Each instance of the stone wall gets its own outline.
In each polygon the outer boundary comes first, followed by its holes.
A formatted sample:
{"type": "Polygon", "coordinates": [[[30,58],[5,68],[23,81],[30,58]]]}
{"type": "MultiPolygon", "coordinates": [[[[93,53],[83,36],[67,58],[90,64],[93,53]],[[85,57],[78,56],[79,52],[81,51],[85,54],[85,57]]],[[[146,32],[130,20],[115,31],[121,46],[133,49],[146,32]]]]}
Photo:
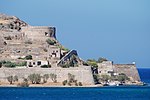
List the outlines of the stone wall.
{"type": "Polygon", "coordinates": [[[140,79],[137,68],[136,68],[135,64],[114,64],[113,67],[114,67],[114,71],[117,73],[125,73],[128,77],[132,77],[134,81],[140,81],[140,79]]]}
{"type": "MultiPolygon", "coordinates": [[[[94,85],[93,74],[92,76],[91,67],[89,66],[79,66],[81,67],[65,68],[1,68],[0,71],[0,79],[1,83],[3,81],[7,81],[6,77],[7,78],[9,76],[14,75],[12,76],[16,75],[18,76],[20,81],[21,81],[23,77],[28,77],[30,74],[37,73],[41,75],[54,73],[55,74],[57,75],[57,82],[63,82],[63,81],[68,79],[68,73],[70,73],[74,75],[75,75],[75,79],[79,81],[77,82],[82,82],[83,84],[90,85],[94,85]]],[[[51,82],[52,82],[50,78],[48,81],[51,82]]]]}
{"type": "Polygon", "coordinates": [[[43,41],[44,40],[45,42],[46,37],[51,37],[56,38],[55,31],[56,31],[55,27],[40,26],[31,26],[27,27],[22,27],[21,31],[25,33],[25,36],[32,40],[43,41]]]}

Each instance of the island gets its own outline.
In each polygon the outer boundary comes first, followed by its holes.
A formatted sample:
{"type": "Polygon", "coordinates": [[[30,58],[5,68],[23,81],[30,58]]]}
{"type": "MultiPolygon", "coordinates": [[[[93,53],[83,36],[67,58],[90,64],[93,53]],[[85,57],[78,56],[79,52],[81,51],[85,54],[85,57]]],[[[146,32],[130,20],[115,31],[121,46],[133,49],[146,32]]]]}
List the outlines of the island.
{"type": "Polygon", "coordinates": [[[105,58],[99,58],[98,60],[90,59],[86,61],[82,60],[78,55],[77,50],[70,50],[59,43],[56,36],[56,27],[50,26],[32,26],[25,22],[14,16],[10,16],[5,14],[0,14],[0,86],[12,86],[29,87],[27,86],[34,87],[38,86],[43,87],[50,87],[54,86],[59,87],[63,86],[72,87],[85,86],[83,87],[104,86],[133,85],[141,85],[143,84],[140,79],[138,71],[136,67],[135,63],[129,64],[114,64],[113,61],[108,60],[105,58]]]}

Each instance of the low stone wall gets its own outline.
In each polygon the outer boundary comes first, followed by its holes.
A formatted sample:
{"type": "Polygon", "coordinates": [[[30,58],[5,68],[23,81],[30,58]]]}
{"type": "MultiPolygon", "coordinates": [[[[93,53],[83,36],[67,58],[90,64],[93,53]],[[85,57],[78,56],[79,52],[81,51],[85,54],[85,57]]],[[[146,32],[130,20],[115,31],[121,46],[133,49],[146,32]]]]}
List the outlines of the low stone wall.
{"type": "MultiPolygon", "coordinates": [[[[7,81],[7,77],[13,75],[13,76],[17,75],[19,79],[20,83],[24,77],[26,78],[31,74],[36,73],[41,75],[41,76],[45,74],[49,74],[53,73],[57,75],[57,82],[63,82],[64,80],[68,80],[68,73],[72,73],[70,74],[75,75],[75,79],[79,82],[82,82],[83,84],[90,85],[94,85],[94,82],[91,70],[92,69],[88,66],[83,67],[85,66],[81,67],[69,68],[1,68],[0,71],[0,80],[1,82],[4,81],[6,82],[7,81]]],[[[53,81],[49,78],[48,82],[52,82],[53,81]]]]}

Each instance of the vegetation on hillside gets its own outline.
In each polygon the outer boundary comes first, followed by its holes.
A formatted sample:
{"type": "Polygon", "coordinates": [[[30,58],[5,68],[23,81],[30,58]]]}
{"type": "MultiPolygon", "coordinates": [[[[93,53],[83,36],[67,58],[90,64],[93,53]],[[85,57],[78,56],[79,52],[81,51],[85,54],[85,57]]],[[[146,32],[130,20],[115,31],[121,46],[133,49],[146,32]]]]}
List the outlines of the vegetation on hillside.
{"type": "Polygon", "coordinates": [[[57,42],[56,41],[49,38],[49,39],[46,40],[46,42],[50,45],[55,45],[57,42]]]}
{"type": "Polygon", "coordinates": [[[69,49],[64,47],[65,46],[59,45],[57,47],[64,51],[69,52],[70,50],[69,49]]]}
{"type": "Polygon", "coordinates": [[[97,68],[98,67],[97,63],[102,63],[104,61],[109,61],[105,58],[101,57],[99,58],[97,59],[99,60],[92,59],[88,59],[85,64],[87,64],[94,68],[97,68]]]}
{"type": "Polygon", "coordinates": [[[2,60],[4,61],[0,61],[0,67],[5,66],[3,67],[12,68],[19,66],[26,66],[27,64],[27,62],[26,61],[22,62],[14,62],[8,61],[2,60]]]}

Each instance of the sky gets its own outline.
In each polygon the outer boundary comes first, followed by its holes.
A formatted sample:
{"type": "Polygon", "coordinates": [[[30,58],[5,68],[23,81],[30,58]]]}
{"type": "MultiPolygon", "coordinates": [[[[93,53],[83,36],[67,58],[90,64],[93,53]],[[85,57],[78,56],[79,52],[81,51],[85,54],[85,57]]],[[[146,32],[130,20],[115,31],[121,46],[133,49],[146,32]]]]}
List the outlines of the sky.
{"type": "Polygon", "coordinates": [[[79,55],[82,59],[86,60],[90,58],[93,59],[97,59],[100,57],[104,57],[110,60],[115,62],[113,63],[126,64],[136,62],[136,66],[139,68],[146,68],[146,67],[150,68],[150,9],[150,0],[0,0],[0,13],[4,13],[9,15],[13,15],[18,17],[22,20],[33,26],[55,26],[57,29],[57,38],[61,44],[68,48],[77,50],[79,55]]]}

